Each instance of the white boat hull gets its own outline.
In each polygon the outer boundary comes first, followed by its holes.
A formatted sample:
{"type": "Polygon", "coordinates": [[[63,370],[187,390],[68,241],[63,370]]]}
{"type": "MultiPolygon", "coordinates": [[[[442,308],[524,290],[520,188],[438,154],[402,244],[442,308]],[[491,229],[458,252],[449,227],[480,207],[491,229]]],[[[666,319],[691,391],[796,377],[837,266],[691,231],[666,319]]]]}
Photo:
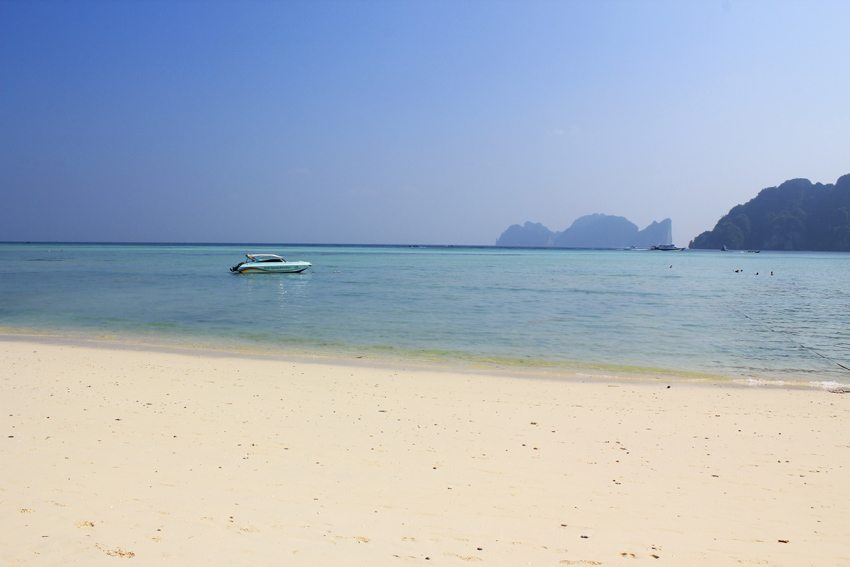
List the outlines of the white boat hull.
{"type": "Polygon", "coordinates": [[[268,273],[300,273],[311,267],[312,263],[300,261],[294,261],[292,262],[283,262],[279,263],[263,262],[254,263],[252,262],[246,262],[234,268],[234,273],[243,274],[268,273]]]}

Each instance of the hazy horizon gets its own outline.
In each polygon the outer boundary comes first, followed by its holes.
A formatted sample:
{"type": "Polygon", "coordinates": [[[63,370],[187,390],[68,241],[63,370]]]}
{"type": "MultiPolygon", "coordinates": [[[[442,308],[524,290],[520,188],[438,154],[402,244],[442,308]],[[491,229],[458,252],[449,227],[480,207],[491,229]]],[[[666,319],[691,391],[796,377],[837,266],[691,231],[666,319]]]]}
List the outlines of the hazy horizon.
{"type": "Polygon", "coordinates": [[[532,221],[562,232],[578,217],[595,213],[624,216],[640,227],[671,217],[675,243],[685,245],[736,205],[752,199],[763,188],[801,177],[826,184],[849,172],[850,3],[836,1],[570,2],[94,2],[0,2],[0,241],[221,242],[492,245],[507,226],[532,221]]]}

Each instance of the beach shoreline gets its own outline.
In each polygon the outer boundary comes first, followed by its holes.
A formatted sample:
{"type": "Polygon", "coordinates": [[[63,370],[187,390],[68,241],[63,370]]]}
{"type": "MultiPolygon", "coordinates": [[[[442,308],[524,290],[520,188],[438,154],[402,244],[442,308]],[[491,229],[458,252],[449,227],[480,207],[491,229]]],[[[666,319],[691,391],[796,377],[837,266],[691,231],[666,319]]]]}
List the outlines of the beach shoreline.
{"type": "Polygon", "coordinates": [[[428,354],[402,351],[377,351],[367,348],[299,348],[289,345],[272,346],[219,338],[205,341],[197,338],[177,340],[166,336],[138,336],[130,334],[104,333],[0,326],[0,342],[33,342],[59,346],[76,346],[100,349],[137,351],[207,357],[224,357],[343,366],[442,372],[461,374],[485,374],[520,379],[568,381],[595,381],[625,383],[686,383],[694,385],[754,388],[811,389],[831,391],[850,389],[850,381],[812,380],[812,373],[785,376],[769,375],[737,376],[681,369],[640,367],[617,364],[599,364],[591,362],[525,361],[492,357],[429,356],[428,354]]]}
{"type": "Polygon", "coordinates": [[[0,457],[4,465],[0,478],[1,553],[3,565],[104,564],[127,558],[147,564],[391,565],[405,563],[520,565],[610,565],[638,563],[680,565],[838,565],[850,563],[850,489],[845,481],[850,465],[850,445],[843,435],[850,424],[850,397],[814,389],[750,388],[682,381],[529,380],[486,372],[457,372],[444,369],[299,360],[124,348],[0,338],[0,457]]]}

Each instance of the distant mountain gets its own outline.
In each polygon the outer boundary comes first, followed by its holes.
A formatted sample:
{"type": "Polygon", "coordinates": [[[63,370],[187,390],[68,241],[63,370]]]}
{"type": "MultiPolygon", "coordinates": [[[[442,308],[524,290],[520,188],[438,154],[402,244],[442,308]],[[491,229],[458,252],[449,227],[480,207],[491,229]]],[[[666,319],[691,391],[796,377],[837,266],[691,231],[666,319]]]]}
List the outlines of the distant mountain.
{"type": "Polygon", "coordinates": [[[736,206],[726,215],[719,220],[713,230],[702,233],[690,243],[690,248],[718,249],[724,246],[731,249],[800,250],[850,251],[850,175],[844,175],[833,184],[812,184],[808,179],[795,179],[787,181],[778,186],[764,189],[753,199],[745,204],[736,206]]]}
{"type": "Polygon", "coordinates": [[[516,224],[511,226],[506,230],[502,234],[497,241],[496,246],[529,247],[547,247],[552,246],[552,242],[555,234],[546,227],[539,223],[526,222],[521,226],[516,224]]]}
{"type": "Polygon", "coordinates": [[[653,245],[672,243],[672,221],[668,219],[652,223],[643,230],[639,230],[635,224],[623,217],[600,214],[593,214],[578,218],[568,229],[561,232],[553,232],[540,223],[527,222],[522,225],[513,225],[503,232],[496,243],[497,246],[516,247],[602,248],[649,247],[653,245]]]}

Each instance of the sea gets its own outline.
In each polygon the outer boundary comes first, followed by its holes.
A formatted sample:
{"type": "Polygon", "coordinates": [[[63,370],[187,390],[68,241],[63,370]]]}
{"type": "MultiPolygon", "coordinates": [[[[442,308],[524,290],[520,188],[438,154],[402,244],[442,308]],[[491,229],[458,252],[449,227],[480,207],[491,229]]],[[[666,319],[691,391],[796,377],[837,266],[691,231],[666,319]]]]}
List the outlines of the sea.
{"type": "Polygon", "coordinates": [[[0,243],[0,333],[9,336],[39,336],[229,350],[246,355],[305,354],[382,361],[408,361],[563,376],[669,378],[732,382],[756,385],[799,385],[831,388],[850,385],[850,253],[516,249],[490,247],[171,244],[0,243]],[[228,270],[248,253],[270,252],[314,264],[303,274],[234,275],[228,270]]]}

